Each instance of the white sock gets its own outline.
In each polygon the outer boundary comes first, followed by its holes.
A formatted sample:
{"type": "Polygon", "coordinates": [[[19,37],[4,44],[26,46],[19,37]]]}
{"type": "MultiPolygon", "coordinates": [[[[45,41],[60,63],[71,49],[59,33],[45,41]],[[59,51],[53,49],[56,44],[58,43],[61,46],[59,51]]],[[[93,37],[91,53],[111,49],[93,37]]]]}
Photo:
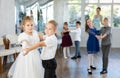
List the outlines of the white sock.
{"type": "Polygon", "coordinates": [[[88,54],[88,68],[89,70],[92,63],[92,54],[88,54]]]}
{"type": "Polygon", "coordinates": [[[63,51],[64,58],[67,58],[66,53],[66,46],[65,48],[64,46],[63,51]]]}
{"type": "Polygon", "coordinates": [[[96,67],[96,63],[98,59],[96,54],[93,54],[92,58],[93,62],[92,60],[92,66],[95,67],[96,67]]]}
{"type": "Polygon", "coordinates": [[[69,47],[65,47],[67,48],[67,54],[69,58],[70,56],[70,48],[69,47]]]}

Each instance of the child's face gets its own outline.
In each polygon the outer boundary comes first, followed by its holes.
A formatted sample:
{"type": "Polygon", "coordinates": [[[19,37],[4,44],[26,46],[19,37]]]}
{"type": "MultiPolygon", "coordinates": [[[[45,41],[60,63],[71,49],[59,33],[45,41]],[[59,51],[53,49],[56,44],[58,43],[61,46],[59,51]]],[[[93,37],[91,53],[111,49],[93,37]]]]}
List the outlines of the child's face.
{"type": "Polygon", "coordinates": [[[31,20],[27,20],[29,21],[26,21],[24,26],[22,27],[24,27],[24,31],[28,33],[31,33],[34,27],[34,25],[32,21],[31,20]]]}
{"type": "Polygon", "coordinates": [[[65,28],[68,28],[68,25],[64,25],[65,28]]]}
{"type": "Polygon", "coordinates": [[[56,30],[55,26],[53,24],[49,23],[48,23],[45,28],[45,34],[49,36],[53,35],[54,33],[55,35],[56,30]]]}
{"type": "Polygon", "coordinates": [[[104,20],[104,26],[108,26],[108,20],[104,20]]]}
{"type": "Polygon", "coordinates": [[[96,9],[96,12],[99,13],[100,13],[100,9],[96,9]]]}
{"type": "Polygon", "coordinates": [[[80,24],[76,23],[76,28],[79,28],[80,26],[80,24]]]}
{"type": "Polygon", "coordinates": [[[87,21],[87,24],[89,27],[92,26],[92,22],[89,18],[87,21]]]}

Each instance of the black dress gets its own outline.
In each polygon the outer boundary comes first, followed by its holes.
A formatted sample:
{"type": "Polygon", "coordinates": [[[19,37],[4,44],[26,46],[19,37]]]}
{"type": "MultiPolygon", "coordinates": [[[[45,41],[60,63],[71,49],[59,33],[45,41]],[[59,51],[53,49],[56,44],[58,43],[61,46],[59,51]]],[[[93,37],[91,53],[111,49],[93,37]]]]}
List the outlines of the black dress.
{"type": "Polygon", "coordinates": [[[72,46],[72,42],[71,38],[69,34],[69,32],[65,32],[65,34],[64,32],[62,38],[62,42],[61,46],[63,47],[67,47],[72,46]]]}

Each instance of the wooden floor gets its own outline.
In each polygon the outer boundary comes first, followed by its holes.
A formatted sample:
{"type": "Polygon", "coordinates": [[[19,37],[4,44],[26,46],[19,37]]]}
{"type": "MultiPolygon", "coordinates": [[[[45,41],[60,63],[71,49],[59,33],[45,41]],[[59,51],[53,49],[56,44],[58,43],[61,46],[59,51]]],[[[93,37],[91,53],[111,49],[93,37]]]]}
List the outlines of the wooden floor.
{"type": "MultiPolygon", "coordinates": [[[[92,75],[88,75],[87,72],[87,53],[85,48],[81,48],[81,54],[82,58],[81,59],[73,60],[69,58],[70,59],[64,59],[62,54],[59,50],[59,52],[56,58],[57,58],[57,68],[56,72],[57,74],[57,78],[120,78],[120,49],[112,49],[112,50],[109,56],[109,61],[108,74],[102,75],[100,75],[100,72],[102,68],[102,62],[101,58],[102,60],[101,56],[102,56],[101,52],[96,55],[96,65],[97,69],[93,71],[93,74],[92,75]]],[[[6,64],[4,67],[4,69],[3,73],[0,73],[0,78],[7,78],[6,76],[10,66],[11,66],[12,63],[8,63],[10,64],[6,64]]],[[[71,56],[75,55],[74,54],[74,48],[71,48],[71,56]]]]}

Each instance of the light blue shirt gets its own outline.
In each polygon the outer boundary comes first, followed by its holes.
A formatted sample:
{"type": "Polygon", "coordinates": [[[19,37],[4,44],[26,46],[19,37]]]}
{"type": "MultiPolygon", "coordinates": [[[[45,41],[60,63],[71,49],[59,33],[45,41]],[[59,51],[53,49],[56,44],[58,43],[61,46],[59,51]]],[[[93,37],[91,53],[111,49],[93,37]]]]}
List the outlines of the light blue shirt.
{"type": "Polygon", "coordinates": [[[100,24],[100,17],[94,17],[93,24],[96,29],[96,30],[100,30],[101,29],[100,24]]]}

